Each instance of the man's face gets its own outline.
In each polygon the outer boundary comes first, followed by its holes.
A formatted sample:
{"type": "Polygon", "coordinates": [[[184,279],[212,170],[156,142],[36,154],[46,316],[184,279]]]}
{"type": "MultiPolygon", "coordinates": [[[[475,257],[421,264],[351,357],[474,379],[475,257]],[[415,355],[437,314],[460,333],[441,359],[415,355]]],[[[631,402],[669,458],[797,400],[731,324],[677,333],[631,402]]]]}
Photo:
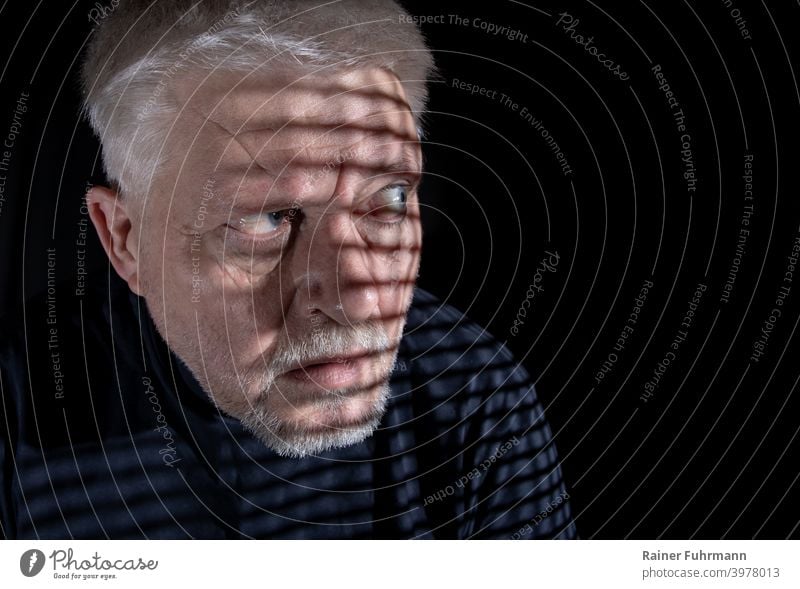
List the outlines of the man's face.
{"type": "Polygon", "coordinates": [[[391,374],[418,270],[421,233],[416,187],[421,173],[421,153],[402,87],[393,74],[377,68],[325,75],[246,77],[229,73],[215,74],[205,80],[184,78],[177,90],[182,109],[165,145],[166,160],[146,201],[128,206],[138,244],[139,288],[164,339],[195,375],[217,405],[282,454],[299,455],[358,442],[372,433],[383,413],[391,374]]]}

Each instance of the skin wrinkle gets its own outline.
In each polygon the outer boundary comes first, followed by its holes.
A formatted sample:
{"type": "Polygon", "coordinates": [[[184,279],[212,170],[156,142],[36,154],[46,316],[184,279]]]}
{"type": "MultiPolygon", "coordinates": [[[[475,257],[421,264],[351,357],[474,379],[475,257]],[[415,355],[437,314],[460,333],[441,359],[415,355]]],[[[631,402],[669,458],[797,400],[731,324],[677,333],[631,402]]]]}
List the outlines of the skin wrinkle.
{"type": "MultiPolygon", "coordinates": [[[[241,141],[240,137],[261,129],[267,129],[275,133],[307,124],[308,117],[324,126],[333,127],[337,133],[341,133],[341,116],[329,121],[329,112],[335,112],[336,108],[330,108],[329,101],[339,99],[343,96],[347,99],[343,105],[339,105],[341,112],[352,115],[347,117],[346,130],[353,132],[355,128],[350,121],[355,118],[361,122],[373,118],[358,111],[365,109],[360,103],[354,104],[359,100],[367,101],[368,110],[386,113],[393,110],[387,107],[382,109],[377,103],[381,101],[388,102],[394,107],[406,112],[408,105],[403,99],[387,95],[386,87],[388,81],[393,91],[403,93],[402,85],[388,70],[378,69],[382,79],[378,83],[365,86],[370,88],[375,87],[383,87],[383,91],[373,91],[367,92],[363,91],[364,86],[359,86],[356,91],[344,85],[330,85],[325,88],[332,88],[336,91],[318,92],[321,97],[325,97],[318,108],[323,110],[317,113],[313,108],[298,112],[295,102],[303,101],[290,101],[290,113],[295,112],[289,117],[282,117],[283,122],[275,132],[275,125],[252,128],[252,121],[257,125],[265,124],[255,116],[272,102],[275,98],[293,87],[308,91],[309,81],[304,75],[302,84],[291,75],[280,78],[285,81],[291,80],[288,85],[281,88],[278,93],[263,102],[248,115],[245,121],[241,123],[236,131],[231,130],[214,116],[217,111],[221,112],[225,110],[221,105],[226,101],[227,94],[211,108],[208,115],[200,108],[187,104],[188,108],[200,114],[203,120],[208,120],[217,124],[241,145],[245,151],[257,160],[253,153],[241,141]]],[[[246,75],[244,82],[235,78],[235,89],[240,92],[254,92],[257,97],[263,96],[263,89],[257,84],[253,89],[253,80],[248,80],[246,75]]],[[[411,133],[403,133],[403,124],[400,128],[388,127],[399,136],[404,136],[409,140],[414,140],[413,124],[411,133]]],[[[374,127],[362,129],[372,131],[386,131],[385,121],[377,120],[374,127]]],[[[350,77],[363,78],[365,74],[351,72],[343,77],[350,77]]],[[[232,116],[235,120],[241,117],[234,107],[232,116]]],[[[396,117],[388,120],[389,124],[395,121],[396,117]]],[[[228,104],[228,111],[232,110],[228,104]]],[[[271,141],[271,136],[267,143],[271,141]]]]}
{"type": "MultiPolygon", "coordinates": [[[[264,127],[273,132],[267,140],[265,145],[259,149],[257,153],[255,148],[248,147],[243,140],[242,134],[235,132],[221,121],[217,120],[214,116],[215,112],[224,110],[221,105],[225,98],[214,104],[209,114],[194,105],[187,105],[193,110],[200,115],[204,121],[210,121],[222,130],[241,147],[244,152],[249,155],[250,161],[255,163],[273,177],[280,177],[281,174],[276,174],[270,171],[265,164],[261,162],[258,153],[263,153],[266,149],[266,144],[270,143],[275,135],[274,130],[275,126],[264,127]]],[[[334,91],[339,91],[333,97],[329,96],[325,99],[324,103],[343,94],[349,99],[357,95],[367,94],[373,103],[377,100],[377,97],[385,101],[389,101],[392,106],[405,105],[404,101],[400,98],[387,96],[386,91],[378,92],[372,92],[367,93],[363,91],[363,87],[359,87],[355,92],[350,88],[340,85],[335,85],[331,84],[328,88],[333,88],[333,91],[329,90],[325,92],[317,92],[321,96],[329,95],[334,91]]],[[[248,127],[251,120],[253,120],[252,115],[239,125],[239,129],[247,129],[246,134],[250,134],[256,130],[248,127]]],[[[381,81],[378,85],[386,87],[386,75],[392,75],[384,70],[379,70],[381,75],[381,81]]],[[[395,90],[402,92],[402,87],[396,79],[392,80],[390,76],[391,83],[391,87],[395,90]]],[[[343,110],[346,112],[354,109],[350,101],[347,101],[343,110]]],[[[258,111],[263,108],[264,104],[268,104],[275,97],[271,97],[254,110],[258,111]]],[[[363,78],[364,74],[347,74],[352,77],[359,77],[363,78]]],[[[281,130],[291,122],[296,127],[296,121],[289,121],[279,130],[281,130]]],[[[241,89],[241,83],[237,79],[236,86],[237,89],[241,89]]],[[[410,139],[414,138],[413,133],[405,136],[410,139]]],[[[337,159],[333,156],[326,159],[330,161],[337,159]]],[[[311,142],[304,147],[311,149],[311,142]]],[[[347,127],[352,129],[352,124],[348,122],[347,127]]],[[[332,130],[341,133],[341,128],[332,130]]],[[[297,81],[293,81],[290,86],[297,83],[297,81]]],[[[323,113],[330,112],[331,108],[327,111],[322,111],[323,113]]],[[[304,87],[309,85],[306,80],[304,87]]],[[[298,115],[294,118],[299,119],[301,115],[298,115]]],[[[284,91],[282,87],[278,94],[284,91]]],[[[367,119],[373,118],[368,114],[367,119]]],[[[251,88],[244,88],[249,92],[251,88]]],[[[286,191],[296,193],[299,191],[286,191]]],[[[278,150],[267,150],[273,152],[278,150]]],[[[262,95],[258,95],[259,100],[262,95]]],[[[261,142],[256,141],[257,145],[261,142]]],[[[362,117],[360,121],[365,120],[362,117]]],[[[379,119],[378,123],[382,123],[379,119]]]]}
{"type": "MultiPolygon", "coordinates": [[[[359,153],[358,144],[343,147],[337,147],[335,156],[326,156],[327,163],[322,167],[326,175],[335,170],[338,175],[346,165],[350,165],[348,158],[342,154],[359,153]],[[337,162],[334,166],[330,166],[330,162],[337,162]]],[[[412,190],[416,188],[419,180],[419,171],[413,156],[407,149],[397,164],[397,169],[416,177],[411,186],[412,190]]],[[[286,169],[292,162],[287,163],[281,171],[276,174],[265,169],[264,165],[256,161],[253,153],[249,151],[251,162],[248,166],[255,164],[262,172],[274,180],[281,177],[286,169]]],[[[264,202],[256,206],[251,207],[249,212],[256,213],[265,211],[266,201],[274,189],[274,184],[265,192],[264,202]]],[[[295,197],[291,201],[287,199],[278,203],[272,203],[268,210],[281,210],[285,204],[288,209],[292,203],[296,203],[299,199],[295,197]]],[[[319,180],[322,176],[317,173],[306,172],[306,188],[310,180],[319,180]]],[[[247,174],[245,174],[236,191],[237,198],[242,192],[247,179],[247,174]]],[[[335,190],[326,202],[330,203],[339,195],[335,190]]],[[[234,203],[228,208],[229,212],[238,208],[234,203]]],[[[293,191],[299,193],[301,197],[305,195],[303,190],[293,191]]],[[[210,207],[214,208],[218,206],[218,203],[211,203],[210,207]]],[[[387,165],[386,169],[391,169],[393,165],[387,165]]],[[[245,150],[246,148],[240,143],[245,150]]]]}
{"type": "MultiPolygon", "coordinates": [[[[354,143],[343,146],[335,143],[321,146],[312,146],[311,143],[302,146],[298,153],[296,149],[288,148],[265,149],[271,139],[266,141],[265,146],[257,149],[257,145],[263,143],[256,139],[252,140],[256,145],[248,146],[243,141],[245,135],[258,133],[267,130],[271,131],[273,136],[278,133],[273,128],[255,129],[242,133],[237,133],[227,128],[221,122],[214,120],[209,114],[206,119],[220,129],[229,136],[231,141],[236,143],[249,158],[248,166],[255,165],[272,178],[279,177],[283,172],[301,153],[316,150],[330,150],[331,155],[315,158],[321,161],[325,161],[327,165],[332,162],[342,161],[333,166],[337,168],[349,159],[341,155],[357,152],[356,146],[367,140],[369,137],[359,132],[360,137],[354,143]],[[282,152],[292,152],[296,154],[278,174],[271,170],[265,165],[265,161],[258,156],[263,153],[279,153],[282,152]]],[[[410,173],[419,174],[420,171],[413,156],[406,150],[400,160],[410,173]]],[[[336,133],[341,133],[339,127],[331,130],[336,133]]],[[[204,116],[201,111],[195,109],[198,114],[204,116]]],[[[409,137],[408,141],[414,141],[413,137],[409,137]]]]}
{"type": "MultiPolygon", "coordinates": [[[[325,105],[330,109],[352,113],[341,123],[345,132],[317,130],[310,137],[326,145],[264,150],[271,143],[283,148],[285,135],[248,131],[249,138],[232,133],[229,119],[206,116],[200,104],[191,104],[175,132],[176,137],[196,136],[176,181],[175,206],[167,222],[168,234],[164,261],[170,281],[145,280],[149,292],[143,293],[160,332],[170,334],[170,346],[181,357],[219,408],[236,417],[275,450],[292,456],[358,442],[377,427],[389,393],[388,380],[418,271],[420,231],[416,197],[409,188],[409,216],[402,229],[379,232],[352,214],[379,185],[395,180],[376,178],[365,183],[365,174],[396,158],[414,161],[413,169],[419,171],[419,149],[410,112],[381,112],[344,94],[338,101],[350,107],[336,110],[336,104],[325,105]],[[245,251],[230,247],[211,211],[202,229],[201,270],[205,290],[199,307],[186,304],[189,292],[185,269],[191,263],[187,256],[193,233],[185,230],[198,211],[197,177],[218,177],[209,207],[231,207],[240,196],[251,198],[263,189],[262,210],[268,195],[290,185],[304,216],[279,256],[274,258],[253,247],[245,251]],[[375,357],[364,374],[365,390],[317,392],[298,390],[291,380],[274,380],[291,362],[353,347],[389,350],[375,357]],[[291,153],[295,157],[265,184],[255,176],[269,175],[262,154],[291,153]],[[401,253],[393,266],[399,281],[390,288],[385,259],[390,250],[401,253]],[[204,329],[188,334],[186,312],[200,312],[204,329]],[[338,156],[342,162],[326,170],[324,157],[338,156]],[[347,125],[361,127],[365,118],[375,118],[369,129],[347,129],[347,125]],[[298,178],[307,184],[309,172],[314,180],[308,190],[300,190],[298,178]],[[167,291],[163,308],[159,308],[160,289],[167,291]],[[345,141],[349,133],[358,135],[358,143],[345,141]],[[309,317],[323,318],[319,325],[311,325],[309,317]],[[392,131],[404,128],[402,140],[392,131]],[[239,189],[231,189],[238,178],[239,189]],[[363,151],[371,155],[367,163],[363,151]]],[[[156,232],[160,203],[150,208],[149,229],[156,232]]],[[[156,273],[144,258],[140,265],[145,274],[156,273]]],[[[272,107],[279,116],[286,113],[278,99],[272,107]]],[[[330,78],[316,78],[314,83],[325,89],[330,78]]],[[[247,111],[246,99],[239,110],[247,111]]]]}
{"type": "MultiPolygon", "coordinates": [[[[110,136],[116,138],[116,146],[109,140],[104,151],[108,172],[113,176],[126,171],[127,181],[121,183],[126,193],[143,193],[148,189],[143,181],[137,182],[135,168],[128,174],[125,165],[128,147],[123,144],[133,128],[153,111],[160,115],[162,103],[183,104],[182,100],[165,100],[172,92],[159,92],[167,81],[199,64],[197,75],[215,68],[226,68],[272,76],[280,74],[282,69],[328,70],[348,74],[355,68],[377,67],[396,72],[400,78],[416,113],[423,112],[427,96],[426,81],[435,71],[433,60],[417,27],[412,21],[400,22],[399,17],[407,13],[394,2],[363,2],[356,0],[323,4],[281,0],[277,3],[247,3],[233,11],[217,2],[190,3],[192,8],[182,3],[168,2],[154,12],[148,3],[127,2],[106,19],[93,35],[82,70],[82,81],[93,129],[101,136],[115,113],[120,112],[115,105],[129,106],[110,136]],[[329,18],[339,18],[343,10],[355,20],[346,26],[331,29],[329,18]],[[133,92],[139,105],[119,99],[122,92],[133,92]],[[185,10],[193,12],[191,21],[185,21],[185,10]],[[157,78],[159,94],[150,88],[157,78]],[[130,35],[131,26],[138,29],[137,35],[130,35]],[[164,101],[151,100],[164,96],[164,101]]],[[[155,120],[147,139],[130,148],[136,153],[130,160],[156,164],[148,157],[157,152],[163,139],[155,120]]],[[[332,78],[330,88],[338,82],[332,78]]]]}
{"type": "MultiPolygon", "coordinates": [[[[208,215],[198,231],[186,232],[186,222],[198,218],[198,181],[226,160],[228,182],[214,185],[211,203],[229,206],[242,191],[256,193],[252,177],[253,153],[229,131],[225,119],[208,126],[202,109],[183,110],[166,151],[186,154],[182,162],[173,161],[159,180],[167,184],[174,173],[173,199],[150,199],[142,220],[133,220],[133,236],[141,224],[142,240],[135,266],[116,263],[121,275],[142,280],[142,294],[160,333],[220,409],[237,418],[258,437],[281,454],[297,456],[363,440],[377,427],[389,393],[388,381],[418,272],[421,231],[415,191],[409,188],[407,221],[384,233],[353,214],[379,188],[378,181],[364,184],[364,174],[399,155],[413,161],[409,167],[419,171],[421,154],[417,140],[408,141],[416,127],[408,110],[380,112],[344,94],[329,110],[354,113],[339,125],[358,128],[368,116],[378,123],[358,132],[367,149],[358,151],[352,143],[342,141],[343,134],[317,129],[317,136],[339,138],[336,153],[357,152],[352,160],[344,157],[335,174],[328,174],[321,158],[330,146],[287,149],[297,166],[286,166],[275,176],[288,178],[304,212],[304,220],[278,257],[252,246],[248,251],[228,243],[219,218],[208,215]],[[366,367],[355,389],[303,390],[290,380],[275,380],[298,362],[360,349],[381,350],[366,367]],[[297,169],[320,167],[327,173],[314,175],[324,200],[296,187],[297,169]],[[192,284],[187,279],[195,261],[188,255],[194,241],[203,295],[189,305],[192,284]],[[201,316],[204,328],[187,329],[201,316]],[[230,145],[237,145],[240,160],[234,160],[230,145]],[[226,190],[238,177],[240,190],[226,190]],[[385,137],[375,130],[378,124],[387,129],[385,137]],[[331,195],[341,197],[332,211],[331,195]],[[364,150],[374,158],[365,164],[364,150]],[[320,323],[310,324],[309,317],[321,318],[320,323]],[[406,129],[399,138],[393,129],[406,129]],[[391,265],[384,262],[391,250],[391,265]],[[240,173],[231,169],[238,161],[240,173]]],[[[280,99],[271,106],[278,115],[286,112],[280,99]]],[[[321,89],[330,84],[330,77],[313,79],[321,89]]],[[[267,196],[276,187],[274,182],[262,191],[267,196]]]]}
{"type": "MultiPolygon", "coordinates": [[[[202,95],[195,90],[188,96],[177,88],[178,102],[185,103],[213,94],[220,86],[233,85],[241,100],[246,101],[252,96],[259,106],[237,111],[237,105],[229,102],[227,93],[209,109],[211,114],[219,113],[236,121],[244,119],[237,132],[247,132],[264,124],[259,115],[278,101],[290,95],[295,99],[286,104],[280,113],[269,113],[269,118],[279,130],[291,124],[302,125],[310,118],[322,124],[333,125],[343,120],[352,121],[364,117],[364,111],[370,109],[384,113],[396,111],[410,112],[407,102],[397,94],[403,92],[402,86],[388,69],[377,68],[346,73],[307,73],[299,77],[290,73],[276,77],[271,84],[280,87],[278,91],[265,100],[261,100],[264,94],[262,81],[250,73],[229,73],[224,82],[209,82],[207,77],[201,81],[190,76],[184,79],[186,87],[195,88],[197,83],[208,87],[202,95]],[[324,89],[315,82],[315,78],[332,76],[351,81],[349,85],[332,82],[324,89]],[[365,77],[378,78],[374,83],[366,84],[362,82],[365,77]],[[331,108],[331,101],[339,101],[338,108],[331,108]],[[309,100],[309,94],[314,94],[317,100],[309,100]],[[343,97],[347,102],[341,103],[343,97]]],[[[399,124],[400,129],[406,124],[396,120],[399,124]]]]}
{"type": "MultiPolygon", "coordinates": [[[[222,123],[216,120],[210,115],[206,115],[199,109],[192,107],[195,112],[221,130],[246,153],[249,159],[248,168],[253,165],[257,167],[272,179],[280,178],[285,170],[301,154],[296,154],[284,167],[280,172],[275,172],[268,168],[264,160],[258,156],[263,152],[273,153],[287,151],[291,152],[291,149],[276,149],[268,150],[263,147],[256,151],[255,146],[250,147],[243,142],[241,134],[237,134],[222,123]]],[[[334,167],[338,169],[349,159],[341,154],[357,153],[357,146],[369,138],[361,136],[358,142],[343,147],[336,144],[314,147],[309,144],[302,146],[301,152],[306,151],[328,149],[333,148],[331,155],[316,158],[327,162],[323,168],[333,162],[337,162],[334,167]]],[[[415,157],[405,150],[401,159],[401,167],[407,168],[408,172],[416,175],[420,173],[415,157]]],[[[319,179],[318,173],[308,173],[307,179],[319,179]]],[[[273,127],[268,127],[264,129],[272,132],[273,137],[276,133],[273,127]]],[[[246,133],[256,133],[260,130],[253,129],[246,133]]],[[[247,177],[245,173],[239,188],[247,177]]],[[[337,194],[333,194],[329,200],[333,200],[337,194]]],[[[271,136],[266,142],[267,144],[272,140],[271,136]]],[[[262,143],[255,140],[256,145],[262,143]]]]}

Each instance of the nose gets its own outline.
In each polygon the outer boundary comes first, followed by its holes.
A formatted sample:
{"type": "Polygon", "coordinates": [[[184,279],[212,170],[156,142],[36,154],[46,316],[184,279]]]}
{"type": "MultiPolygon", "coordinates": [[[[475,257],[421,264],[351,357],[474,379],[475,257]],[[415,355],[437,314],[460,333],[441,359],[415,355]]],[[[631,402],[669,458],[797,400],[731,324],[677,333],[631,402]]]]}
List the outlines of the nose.
{"type": "Polygon", "coordinates": [[[305,228],[306,235],[298,241],[292,255],[293,274],[296,278],[295,289],[304,315],[308,316],[321,311],[332,320],[343,325],[355,324],[379,317],[379,289],[375,279],[372,257],[368,244],[360,235],[350,211],[345,206],[345,210],[328,210],[314,223],[309,223],[305,228]]]}

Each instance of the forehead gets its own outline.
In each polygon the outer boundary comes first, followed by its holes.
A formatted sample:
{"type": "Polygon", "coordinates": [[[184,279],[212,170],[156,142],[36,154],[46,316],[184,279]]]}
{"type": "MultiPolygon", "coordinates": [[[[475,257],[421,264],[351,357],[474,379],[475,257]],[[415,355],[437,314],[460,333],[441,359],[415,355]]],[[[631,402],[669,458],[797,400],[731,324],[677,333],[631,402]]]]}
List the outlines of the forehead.
{"type": "Polygon", "coordinates": [[[283,73],[267,76],[250,76],[229,72],[221,72],[205,79],[182,80],[177,101],[183,106],[172,136],[176,142],[170,151],[183,200],[189,205],[198,201],[198,179],[213,177],[220,182],[219,198],[214,199],[214,207],[228,207],[234,202],[243,208],[256,209],[267,199],[277,202],[326,200],[333,192],[337,178],[335,171],[340,165],[348,170],[341,186],[366,186],[372,177],[377,183],[388,174],[402,174],[410,179],[420,178],[421,154],[415,125],[401,84],[391,72],[377,68],[309,75],[283,73]]]}
{"type": "Polygon", "coordinates": [[[236,144],[225,147],[230,159],[243,150],[254,161],[266,156],[292,155],[318,153],[330,148],[336,149],[369,141],[375,145],[416,142],[416,128],[401,84],[391,72],[377,67],[344,71],[320,73],[300,73],[280,72],[262,75],[221,72],[202,80],[192,79],[179,86],[179,101],[187,106],[182,116],[183,124],[223,143],[236,144]]]}

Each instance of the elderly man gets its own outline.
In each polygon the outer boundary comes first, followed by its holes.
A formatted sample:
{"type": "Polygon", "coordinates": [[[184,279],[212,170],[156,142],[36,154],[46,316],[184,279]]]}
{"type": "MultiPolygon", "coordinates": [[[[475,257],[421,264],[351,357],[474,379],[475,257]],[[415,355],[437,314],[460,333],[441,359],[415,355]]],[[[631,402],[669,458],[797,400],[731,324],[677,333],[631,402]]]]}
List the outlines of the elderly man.
{"type": "Polygon", "coordinates": [[[42,298],[28,302],[19,322],[6,327],[2,350],[3,417],[9,428],[3,444],[2,530],[7,537],[216,538],[573,538],[575,531],[551,434],[529,377],[504,347],[460,313],[415,286],[421,249],[420,201],[422,117],[434,61],[412,19],[395,2],[189,1],[152,2],[127,0],[100,15],[83,68],[86,110],[103,148],[103,160],[110,187],[93,186],[85,196],[89,214],[114,271],[72,306],[53,283],[42,298]]]}

